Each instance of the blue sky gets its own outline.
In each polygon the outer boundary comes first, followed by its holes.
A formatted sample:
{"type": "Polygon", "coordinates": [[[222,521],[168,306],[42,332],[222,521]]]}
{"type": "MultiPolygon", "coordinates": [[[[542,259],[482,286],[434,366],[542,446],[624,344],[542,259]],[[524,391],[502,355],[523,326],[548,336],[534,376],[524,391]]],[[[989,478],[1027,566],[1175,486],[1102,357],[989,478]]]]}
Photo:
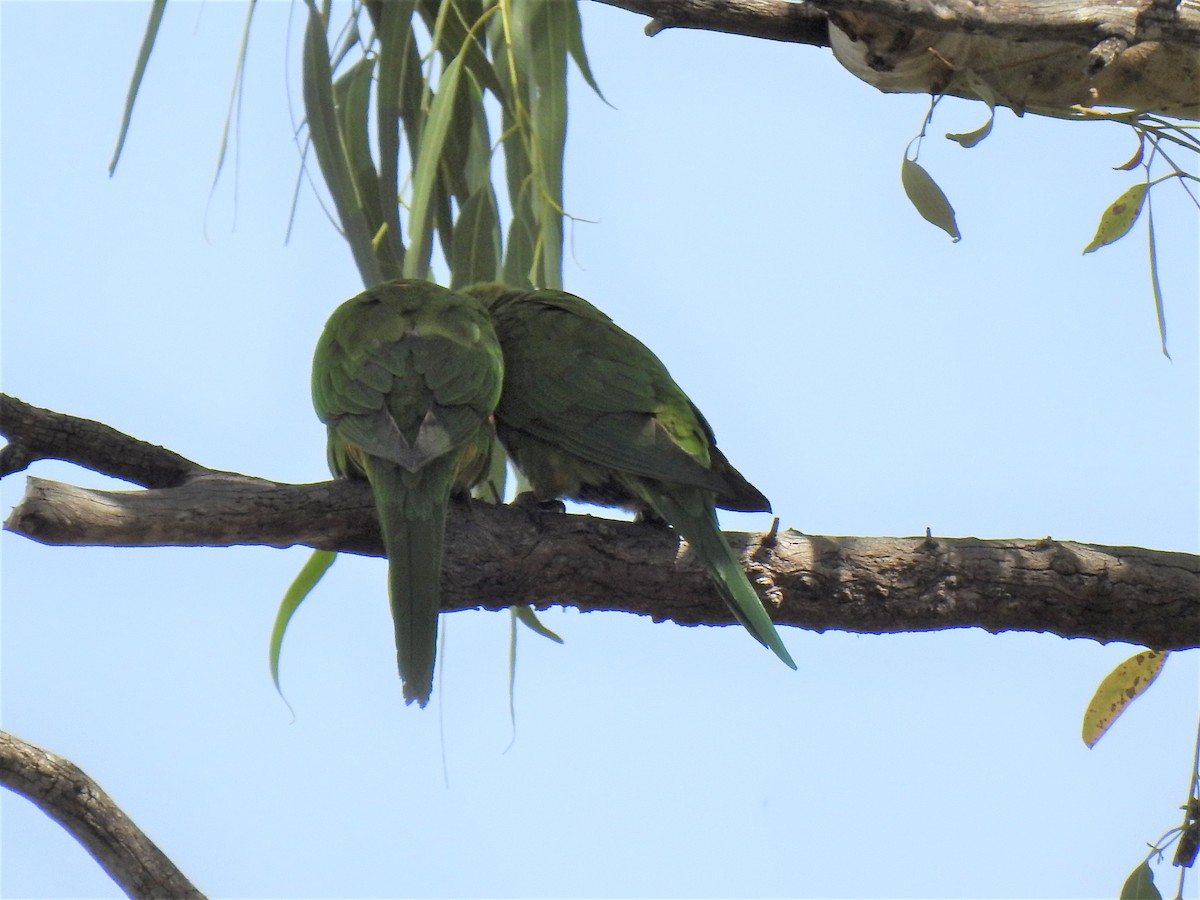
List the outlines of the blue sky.
{"type": "MultiPolygon", "coordinates": [[[[623,614],[544,613],[566,645],[520,636],[515,744],[507,715],[507,614],[443,616],[446,647],[432,705],[422,713],[401,703],[381,561],[343,557],[292,623],[281,668],[295,721],[270,684],[265,652],[276,604],[307,550],[50,548],[4,533],[0,631],[2,727],[71,759],[96,778],[207,894],[230,897],[530,896],[1113,897],[1149,841],[1179,822],[1199,711],[1197,653],[1174,655],[1159,681],[1091,752],[1078,739],[1080,716],[1098,680],[1134,647],[973,630],[883,637],[784,631],[800,671],[791,673],[736,628],[684,628],[623,614]]],[[[1173,362],[1159,354],[1143,233],[1084,257],[1100,211],[1139,176],[1111,170],[1131,156],[1135,141],[1119,127],[999,115],[992,136],[969,152],[939,137],[983,122],[983,104],[942,103],[920,158],[952,198],[964,237],[957,245],[916,216],[899,187],[900,155],[925,116],[926,99],[881,95],[840,69],[826,51],[693,31],[644,37],[640,16],[584,3],[585,42],[611,109],[574,81],[565,184],[572,229],[564,281],[654,348],[713,424],[726,455],[770,497],[784,525],[815,534],[1042,537],[1196,552],[1198,544],[1197,210],[1170,184],[1156,189],[1155,213],[1173,362]]],[[[306,189],[289,245],[283,243],[297,163],[286,97],[297,107],[298,26],[287,36],[288,3],[261,3],[252,39],[237,154],[211,189],[245,6],[187,3],[169,6],[116,177],[105,174],[148,5],[5,3],[1,4],[3,389],[35,404],[99,420],[212,466],[297,483],[325,478],[323,434],[307,395],[312,346],[329,311],[360,288],[348,251],[306,189]]],[[[23,799],[0,795],[0,893],[7,897],[113,897],[121,894],[75,842],[23,799]]],[[[39,463],[32,473],[80,484],[114,484],[65,464],[39,463]]],[[[729,514],[729,530],[764,530],[770,517],[729,514]]],[[[5,511],[20,497],[21,475],[0,483],[5,511]]]]}

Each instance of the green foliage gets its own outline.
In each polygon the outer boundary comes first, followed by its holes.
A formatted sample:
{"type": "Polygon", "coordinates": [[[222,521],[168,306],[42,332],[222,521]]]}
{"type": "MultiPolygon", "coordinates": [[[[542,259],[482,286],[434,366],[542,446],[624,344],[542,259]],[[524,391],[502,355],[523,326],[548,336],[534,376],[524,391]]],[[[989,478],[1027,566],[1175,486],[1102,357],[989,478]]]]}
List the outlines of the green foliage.
{"type": "MultiPolygon", "coordinates": [[[[455,287],[499,277],[520,286],[560,287],[562,280],[563,158],[567,121],[567,61],[570,56],[591,88],[600,93],[584,50],[578,9],[575,0],[352,0],[336,38],[330,42],[332,4],[306,0],[307,18],[303,40],[302,91],[305,120],[302,167],[311,148],[332,206],[331,216],[346,240],[366,287],[399,277],[429,278],[438,248],[449,270],[443,281],[455,287]],[[506,209],[497,191],[496,150],[503,156],[506,209]],[[489,124],[499,118],[502,133],[494,143],[489,124]]],[[[271,638],[270,663],[277,688],[281,640],[293,613],[331,564],[335,554],[315,551],[284,597],[271,638]]],[[[134,70],[110,173],[121,155],[137,95],[166,9],[166,0],[155,0],[134,70]]],[[[249,1],[231,103],[216,169],[219,175],[238,98],[255,0],[249,1]]],[[[504,493],[503,455],[496,454],[498,461],[476,495],[497,502],[504,493]]],[[[520,608],[513,619],[556,641],[530,609],[520,608]]]]}
{"type": "Polygon", "coordinates": [[[1131,872],[1124,884],[1119,895],[1120,900],[1161,900],[1161,895],[1154,883],[1152,871],[1148,861],[1144,861],[1131,872]]]}
{"type": "Polygon", "coordinates": [[[282,641],[288,625],[297,608],[324,575],[336,559],[337,554],[331,551],[315,550],[287,590],[279,608],[272,630],[269,649],[269,661],[272,678],[277,691],[282,695],[279,677],[279,664],[282,641]]]}

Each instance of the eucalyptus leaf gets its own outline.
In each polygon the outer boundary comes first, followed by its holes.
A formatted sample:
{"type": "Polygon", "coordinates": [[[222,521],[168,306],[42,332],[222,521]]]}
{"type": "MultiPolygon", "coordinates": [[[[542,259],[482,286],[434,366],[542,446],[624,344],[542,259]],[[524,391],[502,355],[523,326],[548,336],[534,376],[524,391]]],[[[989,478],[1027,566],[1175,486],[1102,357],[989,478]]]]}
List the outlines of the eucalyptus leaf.
{"type": "Polygon", "coordinates": [[[461,79],[463,57],[457,56],[446,68],[439,82],[422,135],[413,174],[413,191],[409,220],[411,243],[405,259],[404,278],[424,278],[428,273],[432,243],[433,220],[431,216],[433,205],[438,201],[434,194],[439,172],[441,155],[449,129],[453,112],[455,95],[461,79]]]}
{"type": "Polygon", "coordinates": [[[305,34],[302,69],[304,104],[309,133],[318,164],[335,205],[344,235],[349,244],[364,284],[369,287],[382,281],[382,270],[372,244],[376,229],[370,227],[354,185],[354,181],[343,146],[334,100],[332,73],[329,61],[325,19],[312,0],[308,0],[309,16],[305,34]]]}
{"type": "Polygon", "coordinates": [[[945,194],[924,168],[906,156],[902,163],[902,184],[906,194],[922,217],[947,233],[956,242],[962,238],[956,223],[954,211],[945,194]]]}
{"type": "Polygon", "coordinates": [[[1119,896],[1120,900],[1162,900],[1161,894],[1154,883],[1152,869],[1147,861],[1143,861],[1140,865],[1133,870],[1125,881],[1119,896]]]}
{"type": "Polygon", "coordinates": [[[149,18],[139,50],[125,104],[116,147],[108,170],[110,176],[115,172],[127,135],[136,98],[153,48],[166,6],[166,0],[153,0],[149,18]]]}
{"type": "Polygon", "coordinates": [[[966,133],[947,133],[945,137],[958,143],[965,148],[970,148],[976,146],[990,134],[995,120],[995,106],[989,106],[989,116],[985,123],[976,130],[966,133]]]}
{"type": "Polygon", "coordinates": [[[1158,676],[1170,651],[1146,650],[1134,655],[1117,666],[1102,680],[1084,714],[1081,738],[1089,748],[1093,747],[1130,704],[1148,688],[1158,676]]]}
{"type": "Polygon", "coordinates": [[[272,679],[277,691],[283,696],[280,684],[279,667],[281,648],[284,635],[289,624],[297,609],[319,582],[336,559],[337,552],[322,550],[314,550],[284,595],[277,613],[271,634],[269,650],[269,662],[272,679]]]}
{"type": "Polygon", "coordinates": [[[1150,186],[1150,182],[1142,182],[1134,185],[1124,192],[1112,204],[1107,207],[1102,215],[1094,238],[1083,250],[1084,255],[1118,240],[1128,233],[1138,218],[1150,186]]]}
{"type": "Polygon", "coordinates": [[[522,624],[539,635],[559,644],[563,644],[564,640],[541,622],[532,606],[521,605],[512,607],[516,619],[522,624]]]}

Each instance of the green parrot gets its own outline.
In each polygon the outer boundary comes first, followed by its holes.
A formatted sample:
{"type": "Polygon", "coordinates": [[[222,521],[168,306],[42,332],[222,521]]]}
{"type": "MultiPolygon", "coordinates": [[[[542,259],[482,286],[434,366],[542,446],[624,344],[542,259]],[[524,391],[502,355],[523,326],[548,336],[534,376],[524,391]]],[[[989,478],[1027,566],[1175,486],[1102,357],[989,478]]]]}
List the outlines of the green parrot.
{"type": "Polygon", "coordinates": [[[554,290],[523,291],[498,284],[479,284],[463,289],[488,307],[505,357],[505,387],[495,414],[497,435],[539,500],[566,498],[594,504],[621,507],[666,520],[682,535],[700,558],[737,620],[787,665],[796,668],[761,601],[720,530],[714,508],[770,512],[770,502],[734,468],[716,446],[712,429],[653,352],[588,302],[572,294],[554,290]]]}
{"type": "Polygon", "coordinates": [[[450,496],[466,494],[486,470],[495,436],[491,418],[502,389],[503,365],[500,346],[487,312],[477,299],[419,280],[395,280],[370,289],[341,304],[329,318],[314,354],[312,380],[313,406],[328,432],[328,460],[335,477],[366,478],[371,487],[389,565],[389,592],[399,667],[406,702],[425,706],[432,692],[444,534],[450,496]]]}

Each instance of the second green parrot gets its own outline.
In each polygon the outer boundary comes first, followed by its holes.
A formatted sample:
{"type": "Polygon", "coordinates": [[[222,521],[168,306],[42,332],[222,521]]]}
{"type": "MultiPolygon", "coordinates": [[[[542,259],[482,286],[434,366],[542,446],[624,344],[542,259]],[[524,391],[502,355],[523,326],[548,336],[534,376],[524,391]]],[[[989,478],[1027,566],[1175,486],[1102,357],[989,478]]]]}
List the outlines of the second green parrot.
{"type": "Polygon", "coordinates": [[[486,470],[494,437],[491,417],[500,396],[503,374],[501,350],[491,322],[479,300],[423,281],[399,280],[379,285],[343,303],[328,319],[313,359],[312,392],[317,416],[327,425],[329,466],[336,476],[365,478],[370,484],[389,564],[389,590],[399,669],[406,701],[426,705],[432,691],[445,524],[451,495],[465,495],[486,470]]]}
{"type": "Polygon", "coordinates": [[[717,448],[712,429],[653,352],[581,297],[555,290],[522,291],[498,284],[479,284],[464,289],[489,309],[505,358],[505,387],[495,414],[496,433],[539,499],[566,498],[653,514],[673,525],[694,550],[738,621],[788,666],[796,667],[761,601],[720,530],[714,507],[745,511],[770,511],[769,501],[737,471],[717,448]]]}

